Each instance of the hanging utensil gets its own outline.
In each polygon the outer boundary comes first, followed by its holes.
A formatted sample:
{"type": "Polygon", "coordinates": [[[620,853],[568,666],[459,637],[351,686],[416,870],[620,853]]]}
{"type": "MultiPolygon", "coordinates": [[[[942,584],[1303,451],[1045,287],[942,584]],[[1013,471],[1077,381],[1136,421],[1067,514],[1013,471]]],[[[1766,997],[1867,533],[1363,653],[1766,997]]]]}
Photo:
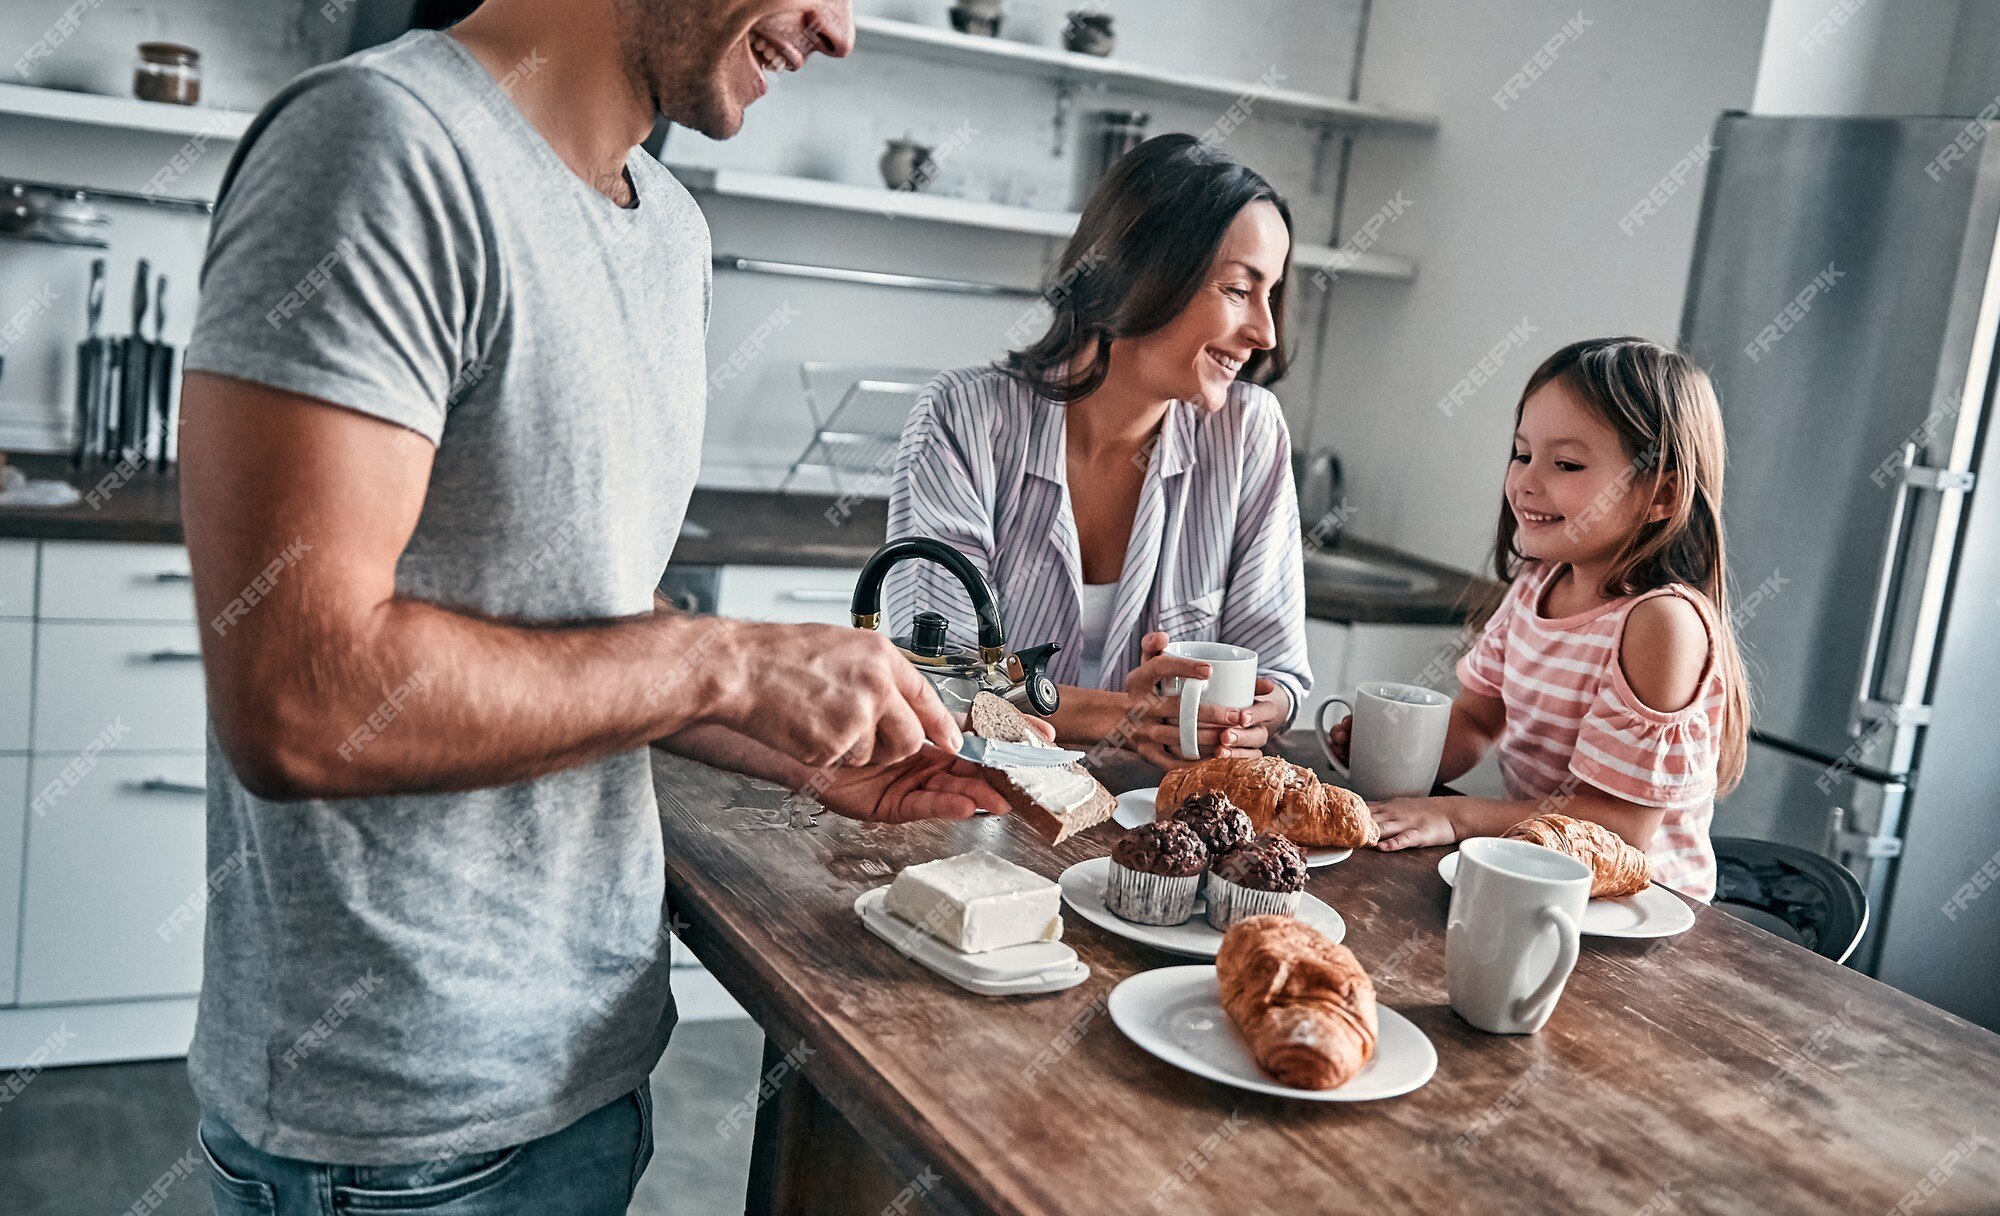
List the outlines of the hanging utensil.
{"type": "Polygon", "coordinates": [[[97,435],[97,411],[99,326],[105,292],[106,260],[97,257],[92,264],[90,285],[87,295],[87,335],[78,347],[78,377],[76,401],[76,429],[71,468],[78,469],[93,452],[97,435]]]}

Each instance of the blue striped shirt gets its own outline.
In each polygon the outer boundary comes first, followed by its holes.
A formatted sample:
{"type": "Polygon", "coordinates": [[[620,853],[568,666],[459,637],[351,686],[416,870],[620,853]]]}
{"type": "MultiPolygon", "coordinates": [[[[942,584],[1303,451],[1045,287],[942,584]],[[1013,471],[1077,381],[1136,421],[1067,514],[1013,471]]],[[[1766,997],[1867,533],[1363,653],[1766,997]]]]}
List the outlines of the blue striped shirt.
{"type": "MultiPolygon", "coordinates": [[[[1213,415],[1179,400],[1170,405],[1148,465],[1117,591],[1097,687],[1119,690],[1140,661],[1143,634],[1162,631],[1172,640],[1216,640],[1256,650],[1260,672],[1291,695],[1294,715],[1313,683],[1307,660],[1301,533],[1286,425],[1277,399],[1264,388],[1238,381],[1213,415]]],[[[946,372],[926,388],[904,424],[886,534],[935,538],[960,549],[985,576],[997,595],[1010,648],[1060,641],[1049,672],[1057,684],[1080,685],[1083,666],[1080,544],[1066,483],[1065,408],[990,366],[946,372]]],[[[892,569],[885,588],[885,630],[901,635],[920,608],[936,609],[951,620],[953,644],[972,647],[973,608],[955,577],[935,563],[909,560],[892,569]]]]}

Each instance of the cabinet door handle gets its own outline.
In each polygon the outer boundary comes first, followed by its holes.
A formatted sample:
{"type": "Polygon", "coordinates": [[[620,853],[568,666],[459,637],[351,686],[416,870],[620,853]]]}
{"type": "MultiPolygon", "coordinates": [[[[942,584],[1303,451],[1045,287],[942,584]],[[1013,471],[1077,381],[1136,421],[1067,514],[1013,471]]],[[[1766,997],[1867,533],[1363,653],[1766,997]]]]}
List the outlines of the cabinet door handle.
{"type": "Polygon", "coordinates": [[[785,598],[794,602],[813,603],[846,603],[852,598],[852,590],[802,588],[785,591],[785,598]]]}
{"type": "Polygon", "coordinates": [[[164,584],[172,584],[189,583],[193,582],[191,572],[183,571],[162,571],[154,574],[154,582],[164,584]]]}
{"type": "Polygon", "coordinates": [[[141,781],[137,786],[142,792],[184,795],[206,795],[206,785],[176,781],[163,777],[155,777],[141,781]]]}
{"type": "Polygon", "coordinates": [[[170,649],[163,649],[152,652],[145,656],[147,661],[155,663],[191,662],[200,662],[201,656],[199,651],[193,651],[170,649]]]}

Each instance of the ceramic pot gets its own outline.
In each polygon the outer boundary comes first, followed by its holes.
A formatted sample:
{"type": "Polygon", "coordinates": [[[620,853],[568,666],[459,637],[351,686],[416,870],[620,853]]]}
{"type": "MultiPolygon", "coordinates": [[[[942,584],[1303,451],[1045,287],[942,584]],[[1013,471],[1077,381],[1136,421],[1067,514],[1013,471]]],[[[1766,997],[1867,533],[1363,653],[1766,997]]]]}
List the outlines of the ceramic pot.
{"type": "Polygon", "coordinates": [[[1112,28],[1113,16],[1107,13],[1081,10],[1069,13],[1064,38],[1065,47],[1070,51],[1100,57],[1110,56],[1115,46],[1115,36],[1112,28]]]}
{"type": "Polygon", "coordinates": [[[907,191],[920,191],[928,185],[933,172],[931,149],[908,139],[890,139],[878,164],[885,184],[890,190],[907,191]]]}

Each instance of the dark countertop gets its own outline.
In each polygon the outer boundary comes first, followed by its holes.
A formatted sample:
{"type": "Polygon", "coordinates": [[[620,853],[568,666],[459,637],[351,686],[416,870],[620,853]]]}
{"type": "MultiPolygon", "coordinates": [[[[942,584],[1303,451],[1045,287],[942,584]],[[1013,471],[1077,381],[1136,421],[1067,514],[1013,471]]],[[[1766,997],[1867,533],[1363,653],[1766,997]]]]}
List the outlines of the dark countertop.
{"type": "MultiPolygon", "coordinates": [[[[675,548],[674,563],[859,567],[881,543],[886,533],[887,508],[884,500],[700,488],[695,489],[686,517],[690,524],[675,548]]],[[[124,478],[112,467],[96,466],[72,475],[62,456],[23,454],[8,459],[32,477],[65,479],[86,495],[85,501],[64,509],[0,508],[0,538],[166,543],[182,542],[176,474],[143,468],[124,478]]],[[[1422,591],[1363,591],[1339,584],[1311,563],[1307,568],[1307,611],[1312,618],[1341,622],[1449,625],[1462,622],[1484,597],[1498,597],[1498,585],[1364,540],[1346,539],[1327,551],[1397,566],[1429,576],[1436,585],[1422,591]]]]}

